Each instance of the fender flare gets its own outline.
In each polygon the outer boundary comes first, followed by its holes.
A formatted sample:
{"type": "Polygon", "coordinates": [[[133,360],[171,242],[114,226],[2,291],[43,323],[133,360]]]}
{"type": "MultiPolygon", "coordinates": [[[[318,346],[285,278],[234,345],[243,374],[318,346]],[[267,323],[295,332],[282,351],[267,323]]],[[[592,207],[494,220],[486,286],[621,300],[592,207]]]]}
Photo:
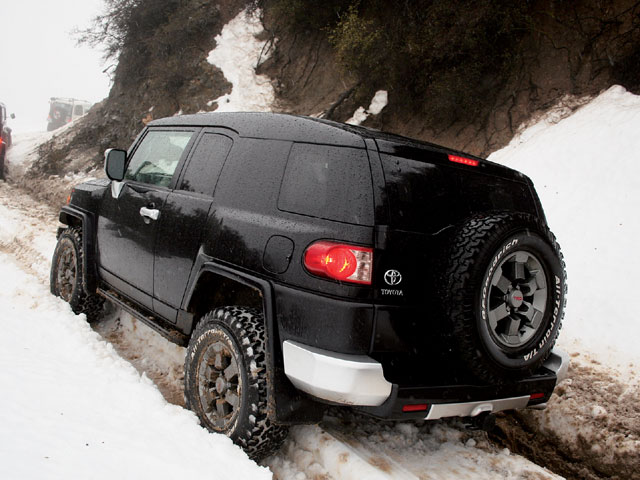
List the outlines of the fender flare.
{"type": "MultiPolygon", "coordinates": [[[[283,367],[277,365],[283,361],[274,313],[274,305],[273,288],[269,281],[237,270],[216,262],[210,257],[200,252],[197,257],[194,268],[197,274],[192,276],[185,295],[181,312],[184,312],[190,303],[200,279],[204,273],[212,273],[257,290],[262,298],[262,304],[267,335],[267,352],[266,350],[267,377],[273,380],[268,385],[267,393],[269,417],[274,419],[276,410],[276,386],[279,382],[278,372],[283,372],[283,367]]],[[[195,326],[193,322],[188,328],[190,334],[195,326]]]]}
{"type": "MultiPolygon", "coordinates": [[[[82,246],[84,251],[83,262],[83,285],[87,293],[95,293],[97,289],[98,279],[96,264],[95,223],[93,214],[88,213],[70,205],[63,206],[59,215],[59,221],[63,224],[69,226],[75,226],[79,224],[82,229],[82,246]]],[[[62,229],[59,229],[58,235],[62,229]]]]}

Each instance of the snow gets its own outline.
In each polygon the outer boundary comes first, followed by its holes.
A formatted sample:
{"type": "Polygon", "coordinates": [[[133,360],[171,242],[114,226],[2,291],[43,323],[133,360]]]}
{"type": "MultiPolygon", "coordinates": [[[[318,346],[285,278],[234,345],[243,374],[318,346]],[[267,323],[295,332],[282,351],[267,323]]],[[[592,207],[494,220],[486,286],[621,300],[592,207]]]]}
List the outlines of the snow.
{"type": "Polygon", "coordinates": [[[35,133],[12,133],[12,145],[7,154],[5,162],[12,175],[21,176],[25,173],[26,169],[38,158],[38,154],[37,149],[40,144],[52,138],[55,132],[50,132],[45,134],[41,132],[35,133]]]}
{"type": "Polygon", "coordinates": [[[370,115],[378,115],[388,103],[388,92],[384,90],[380,90],[375,93],[368,109],[366,110],[361,106],[355,111],[352,117],[344,123],[355,125],[359,125],[365,121],[370,115]]]}
{"type": "Polygon", "coordinates": [[[270,460],[269,465],[278,478],[293,479],[324,478],[328,475],[332,478],[343,480],[375,479],[380,480],[395,479],[416,480],[425,478],[452,479],[521,478],[556,479],[561,478],[507,450],[492,447],[483,433],[466,431],[460,424],[441,422],[425,422],[421,425],[358,419],[330,418],[321,428],[309,425],[294,427],[283,449],[284,454],[270,460]]]}
{"type": "Polygon", "coordinates": [[[270,54],[269,41],[260,41],[255,37],[264,31],[260,20],[260,10],[256,9],[251,14],[245,9],[223,27],[221,34],[217,35],[215,39],[217,43],[216,48],[209,53],[208,62],[221,69],[225,77],[233,86],[231,92],[209,102],[210,105],[217,103],[218,107],[216,111],[221,112],[244,111],[270,111],[275,98],[274,91],[269,78],[264,75],[256,75],[255,69],[259,61],[265,61],[270,54]]]}
{"type": "MultiPolygon", "coordinates": [[[[114,352],[113,347],[93,331],[82,316],[73,315],[67,304],[50,295],[46,286],[27,273],[6,253],[0,253],[0,381],[2,392],[0,403],[0,478],[96,478],[175,478],[186,476],[201,478],[216,471],[242,478],[271,478],[268,470],[257,466],[225,436],[210,433],[200,427],[194,414],[179,407],[167,404],[154,385],[114,352]]],[[[8,217],[4,208],[0,213],[3,246],[8,236],[24,234],[24,228],[8,217]]]]}
{"type": "Polygon", "coordinates": [[[488,158],[521,171],[531,177],[535,184],[550,224],[563,250],[567,266],[569,290],[565,319],[560,336],[561,343],[571,351],[588,352],[602,358],[605,363],[623,366],[629,362],[640,363],[640,350],[637,345],[640,334],[640,325],[634,292],[635,279],[640,268],[640,257],[637,253],[637,238],[640,233],[640,217],[637,210],[640,205],[640,135],[640,98],[615,85],[566,118],[558,119],[554,110],[515,137],[508,146],[488,158]]]}

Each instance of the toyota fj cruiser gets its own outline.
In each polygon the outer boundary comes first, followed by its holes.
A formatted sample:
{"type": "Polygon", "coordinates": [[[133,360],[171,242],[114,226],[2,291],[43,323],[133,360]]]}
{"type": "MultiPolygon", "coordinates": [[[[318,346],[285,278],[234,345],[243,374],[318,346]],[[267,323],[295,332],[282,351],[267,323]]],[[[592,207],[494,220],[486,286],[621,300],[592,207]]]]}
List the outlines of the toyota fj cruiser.
{"type": "Polygon", "coordinates": [[[175,342],[188,347],[185,362],[185,401],[209,430],[225,433],[256,459],[270,453],[283,441],[288,425],[318,421],[328,405],[347,406],[377,417],[391,419],[435,419],[454,416],[481,418],[500,410],[543,406],[567,370],[567,354],[552,348],[561,325],[566,291],[564,263],[530,179],[520,173],[476,157],[407,138],[318,119],[266,113],[209,113],[161,119],[148,124],[128,151],[112,149],[105,153],[106,178],[76,186],[59,216],[62,223],[51,268],[51,290],[92,321],[98,318],[105,297],[175,342]]]}

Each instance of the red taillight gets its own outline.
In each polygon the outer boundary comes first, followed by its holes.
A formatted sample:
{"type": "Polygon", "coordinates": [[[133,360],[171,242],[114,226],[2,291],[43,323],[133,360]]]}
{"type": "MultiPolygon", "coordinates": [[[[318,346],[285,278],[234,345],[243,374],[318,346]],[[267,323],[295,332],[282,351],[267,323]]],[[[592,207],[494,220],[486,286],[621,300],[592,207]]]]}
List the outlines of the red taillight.
{"type": "Polygon", "coordinates": [[[428,404],[408,404],[410,405],[405,405],[402,407],[402,411],[405,412],[426,411],[428,408],[428,404]]]}
{"type": "Polygon", "coordinates": [[[448,154],[448,159],[453,162],[475,167],[479,165],[479,161],[471,159],[450,154],[449,156],[448,154]]]}
{"type": "Polygon", "coordinates": [[[306,249],[304,256],[304,265],[311,273],[336,280],[371,285],[371,274],[373,262],[373,249],[325,241],[321,241],[313,244],[306,249]]]}
{"type": "Polygon", "coordinates": [[[530,400],[535,400],[540,399],[545,397],[545,394],[543,393],[535,393],[530,395],[530,400]]]}

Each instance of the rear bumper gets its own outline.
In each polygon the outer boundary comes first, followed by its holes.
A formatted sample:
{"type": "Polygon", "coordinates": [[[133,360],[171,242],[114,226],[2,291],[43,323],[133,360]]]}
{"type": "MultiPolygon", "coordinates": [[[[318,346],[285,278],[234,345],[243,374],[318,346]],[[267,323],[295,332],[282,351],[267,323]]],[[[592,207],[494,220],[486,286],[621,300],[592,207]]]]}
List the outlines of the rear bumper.
{"type": "Polygon", "coordinates": [[[365,355],[354,355],[332,352],[286,340],[283,344],[283,354],[285,374],[296,388],[326,402],[354,406],[365,413],[382,418],[405,419],[434,419],[457,416],[465,417],[543,404],[549,399],[557,383],[566,377],[570,357],[563,351],[554,348],[548,359],[535,375],[519,381],[500,385],[450,385],[415,387],[405,387],[390,383],[384,377],[382,364],[365,355]]]}
{"type": "Polygon", "coordinates": [[[382,365],[369,357],[365,355],[342,354],[328,351],[287,340],[283,344],[283,353],[285,373],[296,388],[318,398],[329,402],[346,405],[375,406],[382,405],[390,396],[392,389],[392,384],[386,381],[383,374],[382,365]]]}

